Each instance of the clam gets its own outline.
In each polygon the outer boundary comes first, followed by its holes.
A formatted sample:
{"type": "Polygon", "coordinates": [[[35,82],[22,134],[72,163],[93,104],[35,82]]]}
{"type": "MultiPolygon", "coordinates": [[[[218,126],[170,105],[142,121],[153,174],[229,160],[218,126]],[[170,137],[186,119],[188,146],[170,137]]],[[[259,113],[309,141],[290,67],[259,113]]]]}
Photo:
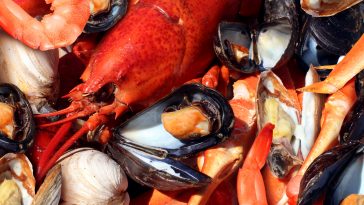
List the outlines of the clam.
{"type": "Polygon", "coordinates": [[[359,3],[363,1],[361,0],[301,0],[301,5],[302,9],[306,11],[309,14],[316,17],[321,16],[331,16],[336,14],[344,10],[349,8],[354,5],[359,3]]]}
{"type": "Polygon", "coordinates": [[[33,205],[58,205],[60,201],[61,195],[61,188],[62,184],[61,180],[62,178],[61,171],[61,167],[60,165],[56,165],[49,171],[48,171],[47,175],[38,190],[34,198],[33,205]]]}
{"type": "Polygon", "coordinates": [[[31,108],[23,93],[15,86],[10,84],[0,84],[0,156],[8,152],[23,152],[32,144],[35,131],[35,124],[33,119],[32,112],[31,108]]]}
{"type": "Polygon", "coordinates": [[[25,95],[31,104],[34,114],[45,108],[48,109],[49,105],[49,102],[56,100],[59,88],[58,63],[58,50],[42,51],[32,49],[0,30],[0,83],[10,83],[16,85],[25,95]]]}
{"type": "Polygon", "coordinates": [[[100,1],[93,1],[90,6],[91,8],[91,15],[84,29],[85,34],[86,33],[90,33],[101,32],[106,31],[115,25],[125,14],[127,10],[128,6],[128,1],[126,0],[102,0],[100,1]]]}
{"type": "Polygon", "coordinates": [[[114,131],[112,139],[109,141],[107,149],[110,154],[124,169],[131,178],[141,184],[149,186],[161,190],[178,190],[187,188],[204,186],[211,181],[210,177],[199,172],[182,162],[182,160],[219,143],[226,139],[231,133],[234,121],[234,118],[232,110],[226,99],[216,91],[199,84],[188,84],[179,88],[163,99],[132,118],[120,126],[114,131]]]}
{"type": "Polygon", "coordinates": [[[298,55],[307,69],[311,64],[317,66],[332,65],[336,64],[340,56],[345,55],[350,50],[352,46],[360,37],[364,31],[363,23],[364,19],[362,15],[361,16],[360,6],[358,5],[331,17],[313,18],[307,18],[302,33],[303,33],[300,46],[298,48],[298,55]]]}
{"type": "Polygon", "coordinates": [[[91,148],[79,148],[65,154],[60,158],[59,163],[61,165],[62,175],[62,191],[61,197],[64,205],[69,204],[87,205],[90,204],[94,205],[115,204],[125,205],[129,204],[129,196],[126,190],[128,183],[126,176],[121,167],[112,159],[106,154],[91,148]]]}
{"type": "MultiPolygon", "coordinates": [[[[299,107],[293,99],[288,91],[284,86],[279,78],[272,71],[266,71],[261,73],[257,91],[258,126],[260,130],[266,123],[276,124],[273,133],[273,141],[271,150],[268,156],[268,165],[273,174],[280,178],[284,178],[291,170],[294,167],[301,164],[303,160],[307,155],[312,146],[319,131],[319,122],[323,101],[320,95],[312,93],[304,93],[303,97],[302,114],[299,107]]],[[[311,84],[318,81],[319,77],[312,67],[306,75],[306,84],[311,84]]]]}
{"type": "Polygon", "coordinates": [[[35,179],[33,175],[33,171],[32,166],[30,162],[27,157],[23,154],[8,153],[1,158],[0,159],[0,202],[6,202],[6,204],[31,205],[33,201],[35,194],[35,179]]]}
{"type": "Polygon", "coordinates": [[[286,63],[293,54],[294,48],[298,38],[298,16],[294,0],[266,0],[264,4],[264,14],[263,21],[257,26],[234,22],[222,22],[219,24],[217,37],[215,39],[214,44],[215,52],[222,63],[232,69],[247,73],[251,73],[257,71],[269,70],[282,65],[286,63]]]}
{"type": "Polygon", "coordinates": [[[35,195],[35,179],[33,175],[33,170],[32,165],[26,155],[21,154],[8,153],[1,158],[0,159],[0,204],[19,205],[58,205],[60,197],[61,178],[60,171],[60,167],[55,167],[49,171],[43,183],[35,195]]]}

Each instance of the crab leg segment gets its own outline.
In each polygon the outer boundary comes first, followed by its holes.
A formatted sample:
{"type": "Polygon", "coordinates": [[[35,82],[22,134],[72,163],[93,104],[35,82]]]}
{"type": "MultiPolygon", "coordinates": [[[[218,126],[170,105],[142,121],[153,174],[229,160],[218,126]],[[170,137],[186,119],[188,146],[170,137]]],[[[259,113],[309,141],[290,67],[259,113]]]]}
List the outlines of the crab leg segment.
{"type": "Polygon", "coordinates": [[[258,136],[255,140],[245,160],[242,168],[240,169],[238,174],[237,189],[239,203],[240,205],[247,204],[267,204],[266,194],[265,189],[264,183],[260,169],[262,169],[264,165],[269,153],[272,140],[274,125],[269,123],[261,130],[258,136]]]}
{"type": "Polygon", "coordinates": [[[307,86],[299,89],[299,91],[305,91],[310,92],[330,94],[334,93],[343,87],[347,82],[364,69],[364,34],[361,37],[350,51],[342,61],[336,65],[334,69],[324,81],[307,86]]]}

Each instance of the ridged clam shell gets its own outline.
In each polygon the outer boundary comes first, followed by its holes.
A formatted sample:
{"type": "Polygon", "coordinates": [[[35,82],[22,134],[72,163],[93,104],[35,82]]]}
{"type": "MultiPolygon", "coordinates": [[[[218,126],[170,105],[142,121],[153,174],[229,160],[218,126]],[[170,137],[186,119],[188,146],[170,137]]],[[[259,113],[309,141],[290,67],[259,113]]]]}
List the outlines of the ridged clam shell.
{"type": "Polygon", "coordinates": [[[31,205],[35,194],[35,179],[33,173],[32,165],[28,159],[24,154],[19,154],[9,153],[5,155],[0,159],[0,183],[6,179],[14,181],[17,185],[20,191],[22,199],[22,205],[31,205]]]}
{"type": "Polygon", "coordinates": [[[37,113],[36,107],[45,102],[55,100],[58,94],[59,86],[58,66],[59,58],[58,49],[46,51],[35,50],[28,47],[19,41],[14,39],[2,31],[0,29],[0,83],[11,83],[16,85],[24,93],[31,104],[34,112],[37,113]]]}
{"type": "Polygon", "coordinates": [[[80,148],[65,154],[62,158],[60,162],[62,170],[62,192],[61,197],[65,204],[76,204],[80,205],[85,204],[90,204],[97,205],[106,204],[118,198],[123,200],[123,204],[129,204],[129,196],[125,191],[128,185],[126,176],[120,166],[107,155],[99,151],[89,148],[80,148]]]}

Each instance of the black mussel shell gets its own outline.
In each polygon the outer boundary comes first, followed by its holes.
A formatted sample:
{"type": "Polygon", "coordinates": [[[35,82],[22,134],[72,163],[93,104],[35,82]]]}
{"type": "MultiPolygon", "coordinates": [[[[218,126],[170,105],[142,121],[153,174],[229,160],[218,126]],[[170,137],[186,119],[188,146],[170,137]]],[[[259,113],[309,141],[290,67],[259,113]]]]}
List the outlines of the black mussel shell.
{"type": "Polygon", "coordinates": [[[140,184],[160,190],[172,191],[204,186],[210,183],[212,178],[191,168],[176,160],[168,158],[162,158],[131,148],[124,144],[120,144],[118,145],[109,145],[113,147],[108,149],[110,155],[122,166],[129,177],[140,184]]]}
{"type": "Polygon", "coordinates": [[[215,53],[221,62],[223,64],[229,68],[232,69],[248,73],[252,73],[256,71],[256,67],[252,59],[250,58],[249,53],[254,51],[250,49],[253,35],[252,35],[248,25],[242,23],[236,22],[224,22],[224,21],[219,24],[217,37],[214,40],[214,45],[215,53]],[[236,58],[233,47],[235,45],[239,46],[240,51],[245,50],[244,54],[241,55],[246,55],[244,58],[243,56],[239,62],[236,58]]]}
{"type": "Polygon", "coordinates": [[[165,187],[173,186],[177,189],[183,189],[193,187],[206,185],[209,181],[208,177],[182,164],[179,160],[186,158],[215,145],[216,145],[229,137],[233,128],[234,120],[233,112],[227,100],[220,94],[214,90],[206,87],[200,84],[188,84],[182,86],[160,101],[135,116],[114,130],[112,139],[109,141],[108,150],[112,157],[117,160],[126,171],[130,177],[146,185],[160,189],[166,190],[170,189],[165,187]],[[203,107],[203,109],[208,116],[210,122],[213,122],[211,133],[205,136],[188,140],[180,140],[174,137],[164,129],[161,118],[162,113],[168,110],[186,106],[188,104],[193,105],[197,104],[203,107]],[[175,185],[177,180],[179,185],[175,185]]]}
{"type": "Polygon", "coordinates": [[[360,13],[360,6],[357,5],[331,17],[325,17],[315,18],[311,17],[307,19],[303,28],[303,32],[304,34],[301,40],[301,44],[298,50],[298,54],[303,63],[304,67],[308,68],[311,64],[315,66],[326,65],[332,65],[337,64],[339,57],[346,54],[363,33],[364,29],[363,22],[364,21],[363,17],[360,13]]]}
{"type": "Polygon", "coordinates": [[[86,33],[93,33],[106,31],[110,29],[112,27],[126,14],[128,5],[128,1],[126,0],[111,0],[110,7],[108,10],[104,12],[98,13],[95,15],[91,15],[84,29],[85,34],[86,33]]]}
{"type": "Polygon", "coordinates": [[[0,132],[0,155],[10,152],[20,152],[24,151],[32,144],[35,131],[35,125],[31,108],[29,103],[26,99],[23,93],[15,86],[11,84],[0,84],[0,102],[7,104],[14,108],[14,114],[15,126],[13,136],[14,140],[10,139],[5,133],[0,132]]]}
{"type": "Polygon", "coordinates": [[[363,195],[364,193],[364,152],[363,148],[357,152],[359,153],[353,157],[353,158],[345,169],[343,170],[341,175],[335,179],[328,189],[324,202],[325,205],[335,205],[340,204],[342,200],[343,200],[347,197],[352,194],[356,194],[363,195]]]}
{"type": "Polygon", "coordinates": [[[349,142],[347,141],[361,140],[364,136],[364,90],[363,88],[364,72],[362,72],[357,76],[356,81],[356,89],[358,93],[358,98],[357,100],[346,117],[340,132],[340,143],[349,142]]]}
{"type": "MultiPolygon", "coordinates": [[[[352,141],[336,147],[324,153],[314,160],[314,161],[309,167],[304,175],[300,185],[300,190],[298,202],[299,205],[313,204],[313,202],[319,198],[336,180],[341,174],[346,167],[354,160],[356,156],[363,154],[364,145],[358,141],[352,141]]],[[[327,194],[326,198],[333,197],[328,195],[327,194]]]]}
{"type": "Polygon", "coordinates": [[[258,25],[230,22],[220,22],[217,34],[214,41],[215,52],[221,62],[231,69],[246,73],[250,73],[272,69],[283,65],[290,59],[293,54],[298,38],[299,24],[296,6],[294,0],[266,0],[264,4],[263,17],[262,22],[258,25]]]}

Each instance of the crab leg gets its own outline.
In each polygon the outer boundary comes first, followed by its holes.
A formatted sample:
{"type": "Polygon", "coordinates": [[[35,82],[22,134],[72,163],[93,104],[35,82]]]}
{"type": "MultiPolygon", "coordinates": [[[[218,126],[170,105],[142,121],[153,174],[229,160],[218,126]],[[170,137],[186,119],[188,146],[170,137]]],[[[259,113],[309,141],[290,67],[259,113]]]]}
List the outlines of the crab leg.
{"type": "MultiPolygon", "coordinates": [[[[256,126],[255,103],[255,99],[256,87],[258,80],[256,76],[252,76],[248,77],[242,78],[234,83],[234,98],[229,102],[234,112],[235,120],[234,130],[230,139],[214,148],[207,150],[198,157],[200,171],[208,175],[212,178],[212,182],[207,186],[191,196],[188,203],[189,205],[206,204],[212,194],[219,185],[236,171],[242,162],[245,154],[245,150],[248,150],[251,145],[256,126]]],[[[224,71],[223,69],[221,75],[224,76],[224,71]]]]}
{"type": "Polygon", "coordinates": [[[255,140],[245,160],[242,168],[240,169],[238,174],[237,189],[239,204],[267,204],[266,194],[262,175],[260,171],[263,167],[268,156],[268,155],[272,141],[274,125],[269,123],[261,130],[261,131],[255,140]]]}
{"type": "Polygon", "coordinates": [[[303,91],[319,93],[323,93],[330,94],[334,93],[340,89],[351,79],[357,74],[364,69],[364,36],[363,34],[354,46],[349,52],[343,60],[336,65],[334,69],[324,81],[317,83],[298,89],[299,91],[303,91]]]}
{"type": "Polygon", "coordinates": [[[334,145],[337,141],[336,140],[345,117],[352,107],[356,100],[355,85],[355,81],[351,80],[341,89],[333,94],[329,96],[324,106],[321,119],[321,130],[313,146],[303,164],[298,172],[296,176],[291,179],[287,187],[287,195],[291,200],[296,201],[301,180],[303,175],[309,166],[314,160],[317,157],[334,145]]]}

